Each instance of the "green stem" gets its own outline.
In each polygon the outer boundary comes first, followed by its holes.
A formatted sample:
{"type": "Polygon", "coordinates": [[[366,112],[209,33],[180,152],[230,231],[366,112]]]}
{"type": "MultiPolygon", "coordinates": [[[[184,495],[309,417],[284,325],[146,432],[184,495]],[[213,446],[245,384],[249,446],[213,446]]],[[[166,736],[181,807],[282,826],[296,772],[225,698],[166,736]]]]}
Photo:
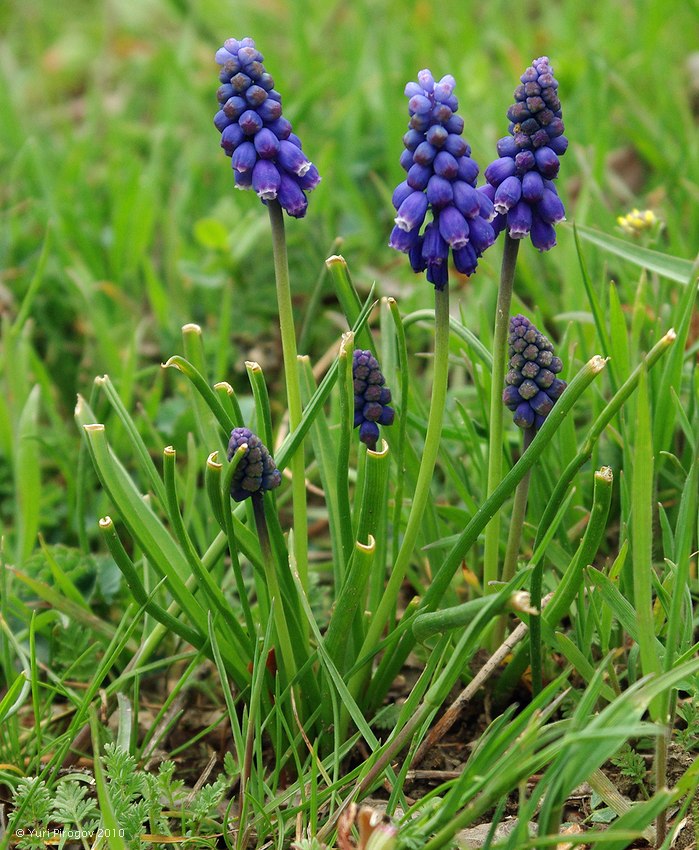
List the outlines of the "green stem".
{"type": "MultiPolygon", "coordinates": [[[[518,484],[515,495],[505,557],[503,567],[502,580],[507,583],[514,575],[521,542],[523,526],[525,519],[531,470],[529,470],[518,484]]],[[[534,435],[533,429],[525,429],[523,439],[523,448],[524,452],[529,447],[534,435]]]]}
{"type": "MultiPolygon", "coordinates": [[[[500,483],[502,475],[504,406],[502,400],[507,352],[507,343],[510,308],[519,242],[506,234],[494,327],[493,355],[490,409],[487,496],[491,495],[500,483]]],[[[498,570],[500,530],[499,513],[496,513],[485,530],[485,539],[483,581],[484,592],[493,592],[490,583],[499,579],[499,568],[498,570]]]]}
{"type": "MultiPolygon", "coordinates": [[[[302,418],[302,408],[295,333],[283,215],[282,208],[277,200],[268,201],[268,206],[272,235],[276,286],[289,416],[289,429],[292,433],[300,425],[302,418]]],[[[308,590],[308,547],[304,452],[302,441],[298,446],[290,462],[292,478],[294,553],[303,588],[308,590]]]]}
{"type": "MultiPolygon", "coordinates": [[[[439,449],[448,382],[449,324],[449,292],[447,287],[441,290],[435,290],[435,336],[433,386],[425,442],[414,495],[402,543],[383,596],[370,624],[364,643],[357,657],[361,658],[371,651],[377,642],[394,606],[413,552],[430,492],[434,469],[439,449]]],[[[361,672],[355,675],[350,685],[350,690],[355,697],[365,676],[361,672]]]]}
{"type": "Polygon", "coordinates": [[[281,652],[281,658],[285,672],[285,685],[292,681],[296,674],[296,665],[279,585],[270,540],[264,506],[264,497],[262,492],[258,491],[251,496],[254,516],[264,563],[265,575],[272,607],[278,645],[281,652]]]}

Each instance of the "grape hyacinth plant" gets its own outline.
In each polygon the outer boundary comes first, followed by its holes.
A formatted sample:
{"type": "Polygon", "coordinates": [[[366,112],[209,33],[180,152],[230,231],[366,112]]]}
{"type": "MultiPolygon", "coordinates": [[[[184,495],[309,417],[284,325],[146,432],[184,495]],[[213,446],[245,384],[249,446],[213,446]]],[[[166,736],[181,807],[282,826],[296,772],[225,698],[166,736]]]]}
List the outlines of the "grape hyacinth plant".
{"type": "Polygon", "coordinates": [[[353,361],[352,365],[354,392],[354,427],[359,427],[359,438],[370,450],[375,450],[379,436],[379,425],[389,426],[394,422],[395,412],[389,405],[391,398],[391,392],[385,385],[385,379],[378,362],[369,350],[356,349],[353,353],[353,361]]]}
{"type": "Polygon", "coordinates": [[[539,429],[566,387],[566,382],[555,377],[563,367],[562,360],[554,355],[553,344],[524,316],[519,314],[511,319],[509,342],[509,370],[505,376],[506,387],[503,393],[503,402],[514,415],[514,424],[523,429],[539,429]]]}
{"type": "Polygon", "coordinates": [[[281,475],[274,462],[268,450],[258,437],[249,429],[245,427],[239,427],[232,430],[228,446],[228,460],[230,461],[241,446],[246,445],[247,450],[238,465],[233,475],[231,483],[231,496],[237,502],[243,501],[254,494],[268,491],[278,487],[281,482],[281,475]]]}
{"type": "MultiPolygon", "coordinates": [[[[303,154],[301,140],[293,133],[290,122],[282,116],[281,97],[263,63],[263,57],[252,38],[228,38],[214,56],[221,67],[217,97],[220,107],[213,122],[221,134],[221,145],[231,158],[237,188],[254,189],[269,211],[274,257],[275,277],[290,426],[292,430],[299,427],[303,415],[283,211],[296,219],[305,216],[308,204],[305,192],[313,190],[321,180],[318,170],[303,154]]],[[[306,587],[308,568],[308,532],[303,441],[291,458],[295,556],[302,582],[306,587]]]]}
{"type": "MultiPolygon", "coordinates": [[[[506,232],[493,335],[493,367],[490,403],[490,440],[488,456],[488,495],[492,493],[502,479],[502,447],[504,424],[501,396],[504,377],[509,319],[518,249],[523,238],[529,235],[534,246],[541,251],[549,251],[556,243],[554,224],[564,219],[565,212],[553,182],[558,174],[560,164],[559,157],[567,148],[557,81],[546,56],[534,60],[520,77],[520,84],[514,91],[515,102],[508,111],[510,135],[500,139],[497,144],[499,157],[485,169],[486,184],[482,189],[493,203],[496,214],[492,224],[496,233],[506,232]]],[[[499,577],[499,516],[495,515],[485,532],[484,580],[488,586],[499,577]]]]}
{"type": "Polygon", "coordinates": [[[475,188],[479,167],[471,157],[471,148],[463,138],[464,120],[457,114],[458,100],[454,94],[455,78],[448,74],[436,82],[429,69],[418,72],[418,81],[408,83],[405,89],[410,117],[407,131],[403,138],[405,148],[400,161],[408,177],[395,189],[392,200],[397,213],[389,244],[392,248],[408,254],[414,273],[426,272],[427,279],[439,290],[448,284],[448,258],[451,251],[458,272],[468,275],[475,273],[479,257],[494,241],[495,235],[490,224],[494,211],[491,199],[475,188]],[[428,211],[433,219],[422,229],[428,211]]]}
{"type": "Polygon", "coordinates": [[[287,214],[296,218],[305,216],[308,204],[305,192],[314,190],[320,181],[318,170],[303,153],[301,140],[293,133],[291,124],[282,114],[281,95],[275,90],[273,79],[263,66],[263,56],[256,48],[254,40],[229,38],[216,53],[216,61],[222,67],[219,78],[222,83],[216,94],[220,107],[214,118],[214,124],[221,134],[221,146],[229,157],[234,171],[236,188],[253,189],[264,203],[277,199],[287,214]]]}
{"type": "Polygon", "coordinates": [[[508,109],[509,135],[498,140],[497,147],[499,157],[486,168],[485,175],[487,183],[483,190],[493,203],[496,214],[492,224],[497,234],[505,229],[512,239],[521,239],[529,235],[534,246],[541,251],[549,251],[556,243],[554,225],[565,219],[565,211],[554,184],[560,165],[559,157],[565,153],[569,142],[565,136],[557,83],[548,59],[545,55],[533,61],[520,78],[521,82],[514,92],[515,103],[508,109]]]}

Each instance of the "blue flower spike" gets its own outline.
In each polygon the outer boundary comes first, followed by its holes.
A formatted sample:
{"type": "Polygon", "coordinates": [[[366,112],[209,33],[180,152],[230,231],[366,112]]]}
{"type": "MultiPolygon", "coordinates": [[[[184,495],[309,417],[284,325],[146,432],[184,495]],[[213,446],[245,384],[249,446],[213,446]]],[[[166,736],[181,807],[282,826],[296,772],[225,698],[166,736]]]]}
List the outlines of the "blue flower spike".
{"type": "Polygon", "coordinates": [[[427,279],[440,291],[448,284],[448,259],[451,252],[456,269],[466,275],[475,273],[479,256],[495,241],[495,234],[489,222],[495,214],[490,197],[475,189],[479,166],[470,157],[471,149],[462,136],[464,121],[457,113],[458,101],[454,94],[455,80],[450,74],[437,81],[428,69],[419,72],[418,81],[408,83],[405,90],[410,118],[407,131],[403,138],[405,148],[400,161],[408,177],[396,188],[392,201],[397,214],[388,246],[408,254],[413,270],[417,273],[426,272],[427,279]],[[429,212],[431,219],[425,224],[429,212]]]}
{"type": "Polygon", "coordinates": [[[369,350],[356,349],[353,353],[354,415],[354,427],[359,427],[359,438],[370,450],[375,450],[379,436],[379,425],[388,426],[394,422],[395,412],[389,405],[391,398],[391,391],[385,386],[385,379],[378,362],[369,350]]]}
{"type": "Polygon", "coordinates": [[[221,146],[231,159],[237,189],[253,189],[264,204],[276,199],[289,216],[300,218],[305,216],[308,204],[306,194],[314,189],[321,179],[317,169],[304,155],[300,139],[293,134],[290,122],[282,116],[281,95],[274,88],[274,81],[263,65],[263,55],[256,49],[254,40],[250,38],[236,39],[230,37],[216,53],[216,62],[222,67],[219,77],[221,84],[217,92],[219,109],[214,118],[214,124],[221,134],[221,146]]]}
{"type": "Polygon", "coordinates": [[[520,314],[513,317],[510,322],[509,347],[509,369],[505,378],[506,387],[503,393],[503,402],[514,415],[514,424],[525,430],[532,428],[538,430],[566,387],[566,382],[556,377],[562,369],[562,361],[555,355],[552,343],[524,316],[520,314]]]}
{"type": "Polygon", "coordinates": [[[281,482],[281,474],[277,468],[269,452],[262,442],[249,428],[239,427],[232,430],[227,454],[229,462],[241,446],[247,445],[247,450],[233,473],[231,485],[231,496],[237,502],[241,502],[257,493],[261,493],[278,487],[281,482]]]}
{"type": "Polygon", "coordinates": [[[492,202],[496,213],[492,225],[496,233],[506,230],[512,239],[530,238],[535,247],[542,251],[548,251],[556,244],[555,225],[565,219],[565,210],[554,183],[559,171],[559,157],[565,153],[569,142],[565,136],[557,80],[546,56],[536,59],[520,78],[521,82],[514,93],[515,102],[508,111],[509,134],[497,142],[498,157],[485,171],[486,185],[481,189],[492,202]]]}

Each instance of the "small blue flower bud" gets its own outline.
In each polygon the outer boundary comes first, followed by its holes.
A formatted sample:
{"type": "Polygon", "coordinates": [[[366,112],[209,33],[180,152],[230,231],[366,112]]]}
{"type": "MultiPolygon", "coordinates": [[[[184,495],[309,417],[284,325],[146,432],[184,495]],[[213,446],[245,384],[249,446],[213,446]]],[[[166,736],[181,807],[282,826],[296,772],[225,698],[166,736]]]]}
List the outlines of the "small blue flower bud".
{"type": "Polygon", "coordinates": [[[470,244],[476,252],[478,256],[482,255],[495,241],[495,234],[491,224],[484,218],[478,214],[468,219],[469,233],[470,244]]]}
{"type": "Polygon", "coordinates": [[[451,133],[447,136],[444,146],[444,150],[448,152],[458,159],[460,157],[465,155],[468,147],[464,139],[459,135],[451,133]]]}
{"type": "Polygon", "coordinates": [[[413,156],[414,162],[420,165],[429,166],[433,161],[437,153],[436,147],[428,141],[423,141],[415,150],[413,156]]]}
{"type": "Polygon", "coordinates": [[[403,253],[408,253],[414,246],[419,237],[419,226],[409,231],[405,231],[396,225],[392,231],[388,246],[403,253]]]}
{"type": "Polygon", "coordinates": [[[476,180],[479,172],[479,166],[475,161],[468,156],[462,156],[458,161],[458,172],[457,177],[458,179],[466,182],[475,187],[476,180]]]}
{"type": "Polygon", "coordinates": [[[418,146],[424,141],[425,134],[412,129],[410,129],[403,135],[403,142],[407,151],[415,151],[418,146]]]}
{"type": "Polygon", "coordinates": [[[454,203],[459,211],[468,218],[479,215],[481,211],[481,205],[479,192],[468,183],[462,180],[458,180],[451,184],[453,191],[453,197],[454,203]]]}
{"type": "Polygon", "coordinates": [[[239,119],[239,124],[242,130],[248,135],[253,135],[259,131],[263,126],[263,122],[255,110],[249,109],[242,113],[239,119]]]}
{"type": "Polygon", "coordinates": [[[298,178],[297,182],[301,189],[305,191],[311,191],[317,187],[321,180],[318,170],[315,165],[312,165],[303,176],[298,178]]]}
{"type": "Polygon", "coordinates": [[[544,178],[553,179],[557,176],[560,166],[560,162],[557,156],[550,147],[541,147],[536,150],[534,155],[537,167],[544,178]]]}
{"type": "Polygon", "coordinates": [[[404,181],[398,185],[394,191],[392,198],[392,202],[395,209],[398,210],[403,201],[414,191],[405,180],[404,181]]]}
{"type": "Polygon", "coordinates": [[[238,120],[243,113],[249,108],[244,98],[237,96],[232,96],[223,105],[222,110],[229,119],[238,120]]]}
{"type": "Polygon", "coordinates": [[[486,168],[485,177],[488,182],[495,187],[498,187],[502,182],[516,173],[516,166],[513,158],[505,157],[501,157],[493,162],[486,168]]]}
{"type": "Polygon", "coordinates": [[[537,203],[543,198],[544,190],[544,184],[542,176],[537,171],[530,171],[522,177],[522,197],[528,204],[532,205],[537,203]]]}
{"type": "Polygon", "coordinates": [[[278,192],[277,199],[284,210],[291,216],[297,218],[301,218],[305,216],[307,210],[308,202],[304,191],[299,187],[298,182],[292,176],[285,173],[280,173],[280,186],[278,192]]]}
{"type": "Polygon", "coordinates": [[[262,200],[272,200],[276,199],[281,183],[281,176],[279,171],[272,161],[268,159],[259,159],[253,168],[252,181],[253,188],[262,200]]]}
{"type": "Polygon", "coordinates": [[[448,140],[449,134],[445,128],[439,124],[433,124],[427,131],[425,134],[426,141],[432,146],[436,148],[442,148],[448,140]]]}
{"type": "Polygon", "coordinates": [[[426,197],[428,202],[434,210],[440,210],[453,202],[454,196],[453,187],[457,185],[435,174],[430,179],[427,185],[426,192],[426,197]]]}
{"type": "Polygon", "coordinates": [[[494,207],[496,212],[500,214],[506,213],[518,203],[521,197],[522,191],[522,185],[521,181],[518,177],[513,175],[505,179],[497,188],[494,199],[494,207]]]}
{"type": "Polygon", "coordinates": [[[229,124],[223,131],[221,137],[221,146],[229,157],[232,155],[234,150],[245,140],[245,135],[237,123],[235,124],[229,124]]]}
{"type": "Polygon", "coordinates": [[[540,251],[547,251],[554,247],[556,243],[555,229],[552,225],[544,221],[536,213],[533,217],[532,225],[530,233],[532,244],[540,251]]]}
{"type": "Polygon", "coordinates": [[[424,220],[428,205],[427,197],[421,191],[413,191],[402,203],[398,210],[398,214],[395,219],[395,224],[402,229],[406,231],[412,230],[421,226],[424,220]]]}
{"type": "Polygon", "coordinates": [[[414,163],[410,168],[408,172],[407,183],[414,189],[420,191],[425,189],[429,180],[432,175],[433,171],[431,167],[414,163]]]}
{"type": "Polygon", "coordinates": [[[214,117],[214,124],[217,129],[221,132],[232,123],[232,119],[231,119],[221,110],[219,110],[214,117]]]}
{"type": "Polygon", "coordinates": [[[465,218],[454,205],[450,205],[440,212],[438,221],[440,234],[450,247],[456,249],[462,248],[469,243],[469,226],[465,218]]]}
{"type": "Polygon", "coordinates": [[[283,140],[279,142],[279,153],[277,159],[282,168],[291,173],[295,174],[300,177],[304,176],[310,168],[311,164],[301,150],[290,140],[283,140]]]}
{"type": "Polygon", "coordinates": [[[435,82],[433,75],[429,69],[424,69],[418,72],[418,82],[421,95],[423,90],[429,93],[434,90],[435,82]]]}
{"type": "Polygon", "coordinates": [[[526,237],[530,232],[532,224],[532,209],[526,201],[520,201],[508,212],[506,221],[509,234],[514,239],[521,239],[526,237]]]}
{"type": "Polygon", "coordinates": [[[257,153],[252,142],[246,141],[237,146],[232,155],[232,166],[236,171],[243,172],[251,172],[257,160],[257,153]]]}
{"type": "Polygon", "coordinates": [[[434,173],[449,180],[453,180],[457,179],[459,170],[458,163],[455,157],[450,153],[445,150],[441,150],[436,156],[433,165],[434,173]]]}
{"type": "Polygon", "coordinates": [[[455,267],[461,273],[469,276],[475,272],[478,260],[478,255],[472,244],[470,243],[460,249],[453,250],[453,255],[455,267]]]}
{"type": "Polygon", "coordinates": [[[546,188],[543,192],[543,196],[541,200],[537,205],[536,210],[539,216],[546,222],[551,224],[555,224],[565,219],[565,210],[563,205],[555,190],[546,188]]]}
{"type": "Polygon", "coordinates": [[[444,125],[446,130],[451,134],[462,134],[464,129],[464,120],[461,116],[453,114],[444,125]]]}
{"type": "Polygon", "coordinates": [[[281,119],[282,108],[280,103],[272,99],[268,98],[257,109],[257,113],[267,127],[268,126],[276,135],[276,131],[271,125],[277,120],[281,119]]]}
{"type": "Polygon", "coordinates": [[[280,141],[272,131],[264,127],[254,137],[254,145],[257,152],[262,159],[273,159],[278,153],[280,149],[280,141]]]}

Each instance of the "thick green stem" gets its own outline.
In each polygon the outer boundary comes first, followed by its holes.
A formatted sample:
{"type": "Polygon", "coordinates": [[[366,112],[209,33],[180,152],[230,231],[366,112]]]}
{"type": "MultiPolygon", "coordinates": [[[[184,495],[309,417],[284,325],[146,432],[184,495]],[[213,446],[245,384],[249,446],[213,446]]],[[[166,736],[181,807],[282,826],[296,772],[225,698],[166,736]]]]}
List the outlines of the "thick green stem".
{"type": "MultiPolygon", "coordinates": [[[[300,424],[302,417],[302,408],[295,333],[284,226],[283,211],[277,200],[267,202],[272,233],[276,286],[289,416],[289,429],[292,433],[300,424]]],[[[307,515],[303,443],[300,443],[291,459],[294,541],[294,554],[304,590],[308,588],[308,550],[307,515]]]]}
{"type": "MultiPolygon", "coordinates": [[[[487,496],[491,495],[500,483],[502,476],[503,439],[504,408],[502,399],[507,351],[507,343],[510,309],[519,242],[506,234],[494,327],[493,356],[490,408],[487,496]]],[[[485,530],[485,538],[483,584],[485,592],[493,592],[489,582],[497,581],[500,575],[498,570],[500,530],[499,514],[497,512],[485,530]]]]}
{"type": "MultiPolygon", "coordinates": [[[[435,338],[433,384],[426,436],[417,482],[403,540],[383,596],[370,624],[365,641],[357,657],[361,658],[373,650],[393,609],[413,552],[428,499],[440,443],[448,382],[449,324],[449,294],[446,288],[435,291],[435,338]]],[[[356,696],[365,677],[361,671],[353,678],[349,690],[356,696]]]]}

